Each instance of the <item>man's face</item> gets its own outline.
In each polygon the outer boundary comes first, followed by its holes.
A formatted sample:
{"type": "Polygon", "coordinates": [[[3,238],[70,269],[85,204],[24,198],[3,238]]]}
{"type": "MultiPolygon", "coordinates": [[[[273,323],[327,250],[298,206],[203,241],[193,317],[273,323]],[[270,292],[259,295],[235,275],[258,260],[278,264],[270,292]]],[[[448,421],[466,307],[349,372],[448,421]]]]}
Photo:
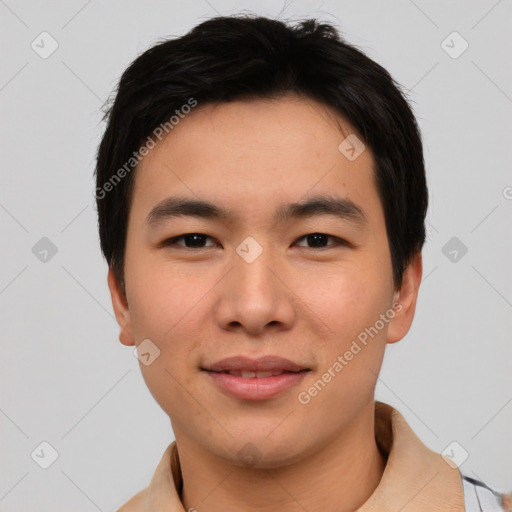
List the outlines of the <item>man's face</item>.
{"type": "Polygon", "coordinates": [[[368,147],[354,160],[352,150],[340,151],[339,144],[354,130],[339,117],[345,136],[339,130],[334,113],[314,101],[290,96],[276,101],[240,101],[224,104],[197,106],[144,158],[137,170],[127,232],[125,271],[127,306],[122,319],[121,341],[129,346],[149,339],[161,352],[150,365],[140,364],[143,376],[153,396],[170,417],[177,440],[237,463],[253,443],[259,465],[277,465],[306,456],[352,429],[360,428],[361,412],[373,409],[373,393],[387,341],[399,340],[409,327],[395,327],[400,315],[393,310],[395,294],[384,215],[373,177],[374,160],[368,147]],[[278,388],[284,377],[253,378],[251,382],[235,376],[219,378],[235,387],[227,389],[218,384],[217,374],[203,370],[226,357],[245,356],[254,359],[269,355],[285,358],[310,371],[290,377],[292,384],[278,388]],[[153,215],[153,223],[147,219],[154,206],[171,197],[211,203],[227,212],[225,217],[198,215],[153,215]],[[321,208],[275,217],[291,203],[303,203],[320,196],[347,202],[338,214],[322,212],[321,208]],[[166,244],[165,240],[196,233],[166,244]]]}

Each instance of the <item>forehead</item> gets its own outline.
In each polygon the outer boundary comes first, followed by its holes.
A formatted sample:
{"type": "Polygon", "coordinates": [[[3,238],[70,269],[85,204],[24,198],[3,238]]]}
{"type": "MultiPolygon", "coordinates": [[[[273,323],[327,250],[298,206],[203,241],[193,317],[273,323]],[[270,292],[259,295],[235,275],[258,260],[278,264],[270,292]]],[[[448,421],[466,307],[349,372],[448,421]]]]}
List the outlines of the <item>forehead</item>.
{"type": "Polygon", "coordinates": [[[170,195],[187,196],[194,199],[203,199],[223,205],[230,204],[230,211],[243,212],[256,216],[274,215],[280,202],[299,202],[311,195],[334,194],[360,204],[364,210],[380,207],[373,179],[374,163],[370,150],[366,148],[356,159],[349,159],[339,146],[348,140],[353,141],[358,136],[347,121],[331,109],[313,100],[291,95],[279,99],[239,101],[203,105],[199,104],[188,114],[183,116],[166,137],[155,146],[143,159],[136,170],[132,208],[138,215],[147,214],[153,206],[170,195]]]}

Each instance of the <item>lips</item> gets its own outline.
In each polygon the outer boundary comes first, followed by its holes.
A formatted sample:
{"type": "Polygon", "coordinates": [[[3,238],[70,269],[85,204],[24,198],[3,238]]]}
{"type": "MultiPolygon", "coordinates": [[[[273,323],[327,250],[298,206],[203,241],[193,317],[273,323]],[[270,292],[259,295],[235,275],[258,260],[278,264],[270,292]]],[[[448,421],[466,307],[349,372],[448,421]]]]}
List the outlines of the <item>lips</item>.
{"type": "Polygon", "coordinates": [[[300,384],[311,369],[303,365],[278,356],[265,356],[255,359],[239,356],[224,359],[203,368],[207,377],[222,393],[240,400],[262,401],[276,398],[300,384]]]}
{"type": "Polygon", "coordinates": [[[205,367],[204,370],[217,373],[225,373],[244,378],[263,378],[280,375],[284,373],[297,373],[311,370],[303,365],[294,362],[288,359],[277,356],[270,355],[254,359],[242,356],[237,356],[223,359],[205,367]]]}
{"type": "MultiPolygon", "coordinates": [[[[300,373],[298,372],[294,372],[283,370],[278,369],[271,371],[255,371],[232,370],[228,371],[216,372],[214,373],[220,373],[227,374],[244,378],[265,378],[273,376],[277,376],[281,375],[285,373],[300,373]]],[[[301,370],[304,371],[309,371],[307,370],[301,370]]]]}

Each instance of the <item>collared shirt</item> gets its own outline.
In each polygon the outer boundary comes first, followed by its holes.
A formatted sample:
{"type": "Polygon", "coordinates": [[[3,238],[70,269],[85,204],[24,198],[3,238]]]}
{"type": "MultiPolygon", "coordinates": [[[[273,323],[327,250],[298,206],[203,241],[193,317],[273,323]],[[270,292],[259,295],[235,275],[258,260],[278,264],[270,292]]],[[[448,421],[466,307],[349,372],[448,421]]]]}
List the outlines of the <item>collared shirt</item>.
{"type": "MultiPolygon", "coordinates": [[[[395,512],[399,510],[419,512],[498,512],[507,510],[499,504],[504,497],[482,483],[463,475],[455,465],[448,459],[426,447],[407,424],[404,418],[397,410],[386,404],[376,401],[375,406],[375,436],[378,447],[387,457],[385,469],[378,485],[367,501],[359,508],[357,512],[395,512]]],[[[173,441],[166,449],[156,469],[149,485],[121,507],[117,512],[186,512],[180,498],[183,482],[176,441],[173,441]]]]}

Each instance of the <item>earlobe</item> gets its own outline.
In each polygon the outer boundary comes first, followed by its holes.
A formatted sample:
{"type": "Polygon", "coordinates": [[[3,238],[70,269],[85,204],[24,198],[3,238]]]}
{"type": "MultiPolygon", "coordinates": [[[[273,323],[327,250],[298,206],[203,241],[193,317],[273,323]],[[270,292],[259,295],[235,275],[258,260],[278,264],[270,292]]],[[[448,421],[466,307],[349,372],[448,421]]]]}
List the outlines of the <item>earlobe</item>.
{"type": "Polygon", "coordinates": [[[108,286],[110,291],[113,308],[116,319],[120,327],[119,341],[123,344],[129,346],[135,345],[132,328],[130,311],[126,297],[121,290],[111,267],[110,266],[108,273],[108,286]]]}
{"type": "Polygon", "coordinates": [[[422,277],[422,254],[418,251],[404,271],[402,283],[400,289],[395,291],[393,303],[394,304],[395,316],[390,322],[388,326],[387,339],[387,343],[394,343],[402,339],[408,332],[412,324],[415,312],[417,298],[422,277]]]}

